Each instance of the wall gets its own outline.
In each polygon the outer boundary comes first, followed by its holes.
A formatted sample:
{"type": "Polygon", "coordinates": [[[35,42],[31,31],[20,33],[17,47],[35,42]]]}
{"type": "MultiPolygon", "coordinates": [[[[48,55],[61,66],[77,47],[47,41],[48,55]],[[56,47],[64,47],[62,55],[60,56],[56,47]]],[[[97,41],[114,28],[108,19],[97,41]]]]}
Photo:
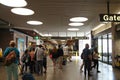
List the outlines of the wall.
{"type": "Polygon", "coordinates": [[[2,48],[3,52],[7,46],[9,46],[10,39],[11,40],[13,40],[13,32],[6,28],[0,28],[0,47],[2,48]]]}
{"type": "Polygon", "coordinates": [[[18,49],[20,52],[20,56],[22,56],[22,55],[27,47],[28,47],[30,42],[34,42],[33,37],[32,37],[28,35],[17,31],[13,29],[10,30],[14,31],[14,40],[16,41],[17,45],[16,45],[18,49]]]}
{"type": "Polygon", "coordinates": [[[13,30],[14,32],[14,39],[16,42],[16,46],[20,52],[21,55],[20,56],[23,54],[26,48],[26,35],[20,32],[13,30]]]}
{"type": "Polygon", "coordinates": [[[102,32],[112,27],[111,24],[112,23],[106,23],[106,24],[93,31],[92,32],[93,35],[97,35],[97,34],[102,32]]]}
{"type": "Polygon", "coordinates": [[[112,39],[113,39],[112,43],[113,41],[113,57],[112,55],[113,61],[113,66],[119,67],[120,69],[120,30],[118,31],[116,31],[116,24],[114,22],[113,26],[113,30],[115,31],[112,31],[113,33],[114,34],[112,39]]]}

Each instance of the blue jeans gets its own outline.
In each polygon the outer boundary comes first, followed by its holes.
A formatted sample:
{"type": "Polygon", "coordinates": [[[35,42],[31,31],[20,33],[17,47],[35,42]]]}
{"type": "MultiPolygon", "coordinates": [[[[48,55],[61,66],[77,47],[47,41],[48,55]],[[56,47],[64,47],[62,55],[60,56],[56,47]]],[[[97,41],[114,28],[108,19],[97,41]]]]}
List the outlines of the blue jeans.
{"type": "Polygon", "coordinates": [[[14,80],[18,80],[18,65],[16,63],[12,63],[11,65],[4,67],[6,68],[7,76],[7,80],[12,80],[12,74],[13,76],[14,80]]]}

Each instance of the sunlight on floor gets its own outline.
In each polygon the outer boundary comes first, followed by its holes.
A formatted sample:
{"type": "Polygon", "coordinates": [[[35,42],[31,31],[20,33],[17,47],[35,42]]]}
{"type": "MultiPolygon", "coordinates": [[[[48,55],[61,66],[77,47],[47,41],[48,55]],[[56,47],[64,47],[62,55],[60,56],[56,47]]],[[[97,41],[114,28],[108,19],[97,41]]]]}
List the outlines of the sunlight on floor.
{"type": "Polygon", "coordinates": [[[78,56],[72,56],[72,60],[74,60],[77,64],[80,60],[80,57],[78,56]]]}

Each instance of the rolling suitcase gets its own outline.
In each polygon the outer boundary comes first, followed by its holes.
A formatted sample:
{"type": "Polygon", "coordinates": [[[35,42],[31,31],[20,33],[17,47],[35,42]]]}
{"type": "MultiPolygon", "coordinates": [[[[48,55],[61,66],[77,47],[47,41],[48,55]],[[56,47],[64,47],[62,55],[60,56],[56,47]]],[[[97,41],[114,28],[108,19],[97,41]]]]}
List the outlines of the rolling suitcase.
{"type": "Polygon", "coordinates": [[[66,65],[67,61],[66,58],[63,58],[63,60],[62,65],[66,65]]]}
{"type": "Polygon", "coordinates": [[[35,79],[31,73],[24,73],[22,77],[22,80],[35,80],[35,79]]]}

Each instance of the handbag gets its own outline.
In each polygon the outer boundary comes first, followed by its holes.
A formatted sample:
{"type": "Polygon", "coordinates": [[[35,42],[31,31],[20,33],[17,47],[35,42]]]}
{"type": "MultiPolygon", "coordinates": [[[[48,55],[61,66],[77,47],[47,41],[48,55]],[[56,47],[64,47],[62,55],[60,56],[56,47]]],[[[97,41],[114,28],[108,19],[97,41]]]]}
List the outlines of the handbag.
{"type": "Polygon", "coordinates": [[[51,54],[49,56],[52,60],[52,54],[51,54]]]}
{"type": "Polygon", "coordinates": [[[0,58],[2,58],[3,54],[2,53],[2,49],[0,47],[0,58]]]}

